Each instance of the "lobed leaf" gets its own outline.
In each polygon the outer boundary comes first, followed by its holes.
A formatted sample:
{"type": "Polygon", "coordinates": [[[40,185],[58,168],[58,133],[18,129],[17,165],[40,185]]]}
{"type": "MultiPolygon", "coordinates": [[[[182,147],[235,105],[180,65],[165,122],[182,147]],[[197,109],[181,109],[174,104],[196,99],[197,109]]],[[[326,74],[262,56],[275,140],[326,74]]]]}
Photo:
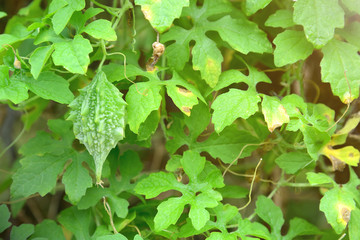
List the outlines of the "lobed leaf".
{"type": "Polygon", "coordinates": [[[317,49],[322,47],[333,38],[334,34],[335,28],[340,28],[344,27],[344,12],[342,8],[338,5],[338,0],[319,0],[315,1],[311,0],[297,0],[294,5],[294,21],[295,23],[303,25],[306,37],[317,49]],[[325,16],[332,16],[329,18],[323,16],[325,16]]]}
{"type": "Polygon", "coordinates": [[[169,0],[165,1],[149,0],[135,0],[135,4],[141,5],[141,9],[145,17],[156,30],[161,33],[167,30],[171,25],[174,19],[180,17],[181,12],[183,7],[189,6],[189,0],[169,0]]]}
{"type": "Polygon", "coordinates": [[[89,40],[84,38],[80,35],[76,35],[72,41],[66,41],[58,42],[54,44],[54,51],[52,55],[53,60],[55,65],[62,66],[70,72],[74,73],[85,74],[87,71],[88,66],[90,62],[90,58],[89,58],[88,54],[92,52],[93,50],[89,40]]]}
{"type": "Polygon", "coordinates": [[[359,96],[360,74],[360,69],[356,66],[359,66],[360,62],[360,57],[357,52],[358,50],[356,47],[348,43],[343,42],[336,40],[331,40],[322,50],[324,55],[322,60],[320,64],[321,68],[321,74],[323,82],[329,82],[334,95],[338,96],[343,103],[347,104],[351,102],[359,96]]]}

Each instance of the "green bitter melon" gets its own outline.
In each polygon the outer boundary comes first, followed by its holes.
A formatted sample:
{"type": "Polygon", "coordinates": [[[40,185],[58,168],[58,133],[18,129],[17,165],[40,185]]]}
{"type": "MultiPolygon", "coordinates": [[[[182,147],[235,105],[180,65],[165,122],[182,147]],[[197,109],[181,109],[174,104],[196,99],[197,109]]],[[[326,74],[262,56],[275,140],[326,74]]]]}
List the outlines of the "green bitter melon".
{"type": "Polygon", "coordinates": [[[109,153],[124,136],[125,120],[125,110],[126,102],[124,101],[120,92],[115,86],[108,81],[104,72],[99,71],[89,85],[80,90],[80,95],[69,104],[71,110],[68,119],[73,121],[74,128],[73,126],[75,136],[81,143],[85,145],[90,154],[93,156],[95,164],[96,183],[101,184],[101,177],[102,167],[109,153]]]}

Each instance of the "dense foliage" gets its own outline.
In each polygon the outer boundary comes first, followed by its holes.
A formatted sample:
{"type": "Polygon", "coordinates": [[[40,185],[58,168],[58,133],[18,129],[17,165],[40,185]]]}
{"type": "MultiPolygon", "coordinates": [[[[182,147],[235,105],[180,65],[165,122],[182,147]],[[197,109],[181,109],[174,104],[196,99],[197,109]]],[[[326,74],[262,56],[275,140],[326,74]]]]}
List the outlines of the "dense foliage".
{"type": "Polygon", "coordinates": [[[93,0],[35,0],[12,16],[0,11],[0,18],[7,18],[6,28],[0,36],[0,100],[6,116],[15,111],[22,113],[21,120],[24,126],[22,131],[12,130],[18,135],[11,145],[2,145],[0,187],[2,203],[0,207],[0,232],[14,240],[31,239],[136,239],[284,239],[360,239],[360,199],[358,170],[360,133],[356,128],[360,120],[358,104],[360,80],[360,0],[134,0],[97,1],[93,0]],[[18,147],[18,156],[13,164],[8,149],[18,147]],[[39,209],[33,199],[48,207],[39,209]],[[32,220],[21,220],[24,215],[34,216],[32,220]]]}

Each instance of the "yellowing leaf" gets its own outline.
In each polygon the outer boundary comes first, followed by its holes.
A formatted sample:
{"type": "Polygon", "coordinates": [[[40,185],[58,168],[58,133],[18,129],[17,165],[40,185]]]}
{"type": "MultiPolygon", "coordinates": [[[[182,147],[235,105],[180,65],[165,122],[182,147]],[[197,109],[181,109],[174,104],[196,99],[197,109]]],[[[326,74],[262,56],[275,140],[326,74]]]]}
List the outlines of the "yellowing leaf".
{"type": "Polygon", "coordinates": [[[166,86],[167,92],[167,93],[174,103],[182,112],[188,116],[190,116],[192,107],[198,103],[197,97],[190,91],[186,89],[177,87],[178,86],[172,85],[168,85],[170,86],[166,86]]]}
{"type": "Polygon", "coordinates": [[[267,123],[269,131],[273,132],[275,128],[282,126],[284,123],[288,123],[290,120],[285,108],[284,107],[280,102],[281,101],[277,98],[264,95],[263,97],[262,106],[262,111],[264,115],[266,123],[267,123]]]}
{"type": "Polygon", "coordinates": [[[356,149],[352,146],[348,146],[338,149],[333,149],[332,146],[328,145],[322,149],[321,153],[328,157],[332,162],[335,170],[340,170],[335,168],[334,164],[336,161],[340,161],[345,163],[351,166],[357,166],[359,162],[360,156],[359,150],[356,149]]]}

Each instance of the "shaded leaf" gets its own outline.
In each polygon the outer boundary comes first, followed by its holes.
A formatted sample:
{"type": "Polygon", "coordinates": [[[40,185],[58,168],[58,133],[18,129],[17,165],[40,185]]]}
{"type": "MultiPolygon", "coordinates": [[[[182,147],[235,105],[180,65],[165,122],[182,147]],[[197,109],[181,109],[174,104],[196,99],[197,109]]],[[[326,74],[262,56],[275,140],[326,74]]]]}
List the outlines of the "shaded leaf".
{"type": "Polygon", "coordinates": [[[307,154],[302,152],[292,152],[288,153],[285,153],[276,158],[275,161],[278,165],[281,168],[288,174],[293,174],[307,166],[307,165],[313,161],[311,157],[307,154]]]}
{"type": "Polygon", "coordinates": [[[50,45],[48,46],[40,47],[36,48],[34,52],[32,53],[30,57],[29,62],[31,66],[31,72],[34,78],[37,79],[42,70],[42,69],[50,57],[54,49],[54,45],[50,45]]]}

